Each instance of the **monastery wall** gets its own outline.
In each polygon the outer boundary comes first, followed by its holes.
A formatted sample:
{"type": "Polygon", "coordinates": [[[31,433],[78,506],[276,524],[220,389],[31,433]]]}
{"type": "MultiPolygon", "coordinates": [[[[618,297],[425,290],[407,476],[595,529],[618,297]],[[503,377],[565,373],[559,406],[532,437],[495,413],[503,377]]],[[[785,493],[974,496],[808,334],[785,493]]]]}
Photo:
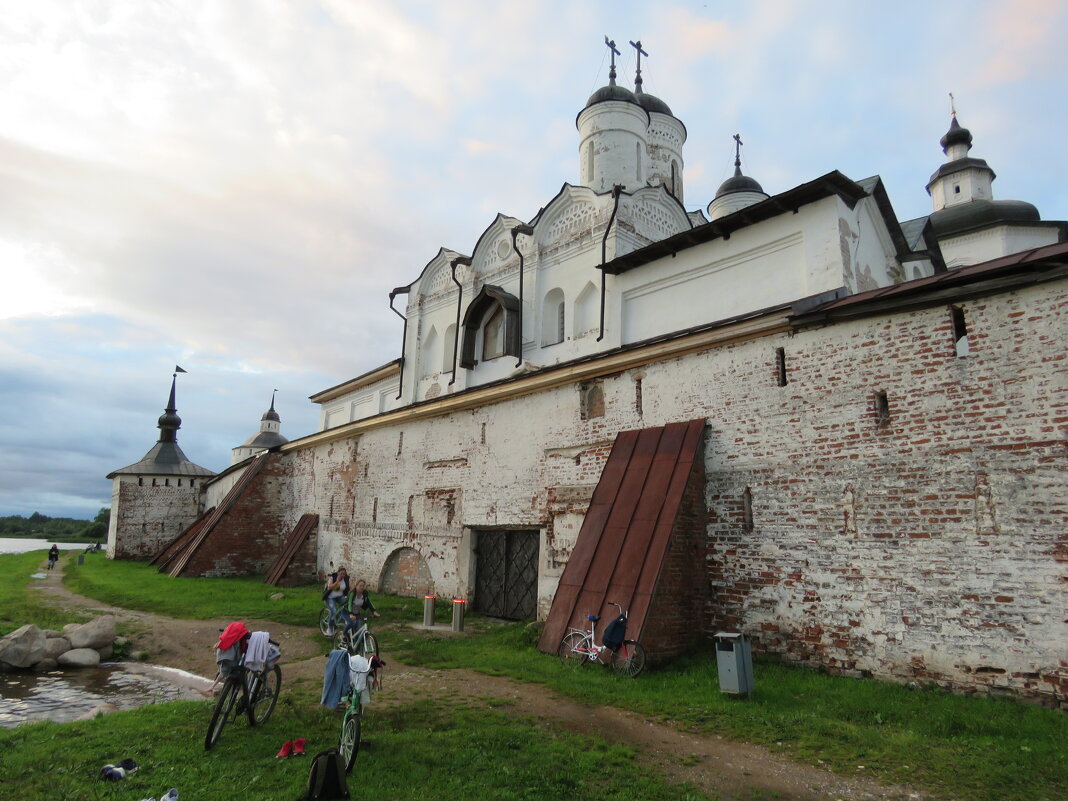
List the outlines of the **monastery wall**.
{"type": "Polygon", "coordinates": [[[413,550],[438,596],[470,597],[479,529],[539,529],[538,610],[545,617],[616,432],[701,417],[709,419],[704,461],[708,526],[706,553],[711,600],[704,616],[703,630],[739,629],[753,636],[756,650],[846,673],[935,680],[962,687],[1000,686],[1025,693],[1068,692],[1062,583],[1068,555],[1065,428],[1068,364],[1059,341],[1068,313],[1068,288],[1062,282],[962,304],[972,355],[958,359],[948,306],[749,340],[464,411],[367,430],[353,438],[284,452],[278,488],[292,525],[305,510],[319,512],[320,567],[343,565],[376,588],[399,559],[410,566],[413,550]],[[786,383],[780,387],[779,348],[784,357],[786,383]]]}

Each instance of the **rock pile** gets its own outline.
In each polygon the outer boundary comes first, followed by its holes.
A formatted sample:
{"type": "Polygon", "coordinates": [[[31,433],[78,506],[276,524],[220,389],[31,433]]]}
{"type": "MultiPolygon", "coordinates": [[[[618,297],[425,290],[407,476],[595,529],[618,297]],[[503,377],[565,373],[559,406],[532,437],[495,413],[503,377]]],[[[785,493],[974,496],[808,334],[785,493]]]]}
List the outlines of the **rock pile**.
{"type": "Polygon", "coordinates": [[[23,626],[0,639],[0,672],[31,669],[36,672],[42,672],[61,667],[94,667],[111,657],[116,640],[115,618],[111,615],[104,615],[83,624],[67,624],[62,631],[43,630],[32,624],[23,626]]]}

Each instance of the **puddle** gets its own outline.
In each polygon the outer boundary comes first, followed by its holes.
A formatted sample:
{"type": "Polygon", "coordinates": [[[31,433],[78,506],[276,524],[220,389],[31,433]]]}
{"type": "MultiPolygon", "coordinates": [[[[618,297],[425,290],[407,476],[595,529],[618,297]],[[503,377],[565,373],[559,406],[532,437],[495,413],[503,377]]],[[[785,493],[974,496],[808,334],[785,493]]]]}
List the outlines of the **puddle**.
{"type": "Polygon", "coordinates": [[[102,707],[124,710],[151,704],[180,700],[205,700],[203,692],[211,686],[211,681],[180,670],[159,666],[130,663],[107,663],[98,668],[50,672],[45,674],[21,673],[0,673],[0,727],[11,728],[30,721],[48,720],[67,723],[102,707]]]}

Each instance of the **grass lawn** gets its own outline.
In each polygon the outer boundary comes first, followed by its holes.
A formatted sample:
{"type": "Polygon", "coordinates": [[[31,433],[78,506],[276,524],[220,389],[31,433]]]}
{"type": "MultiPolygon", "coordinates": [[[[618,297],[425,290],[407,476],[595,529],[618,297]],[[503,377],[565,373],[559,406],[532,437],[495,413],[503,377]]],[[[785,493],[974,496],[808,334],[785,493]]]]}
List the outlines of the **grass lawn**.
{"type": "MultiPolygon", "coordinates": [[[[374,628],[385,653],[408,663],[443,669],[464,668],[541,684],[587,703],[619,706],[693,730],[766,745],[801,761],[828,766],[845,775],[861,774],[890,782],[909,782],[948,798],[975,801],[1062,801],[1068,797],[1068,718],[1062,713],[1004,699],[972,698],[874,681],[836,677],[768,662],[757,662],[754,698],[745,701],[720,694],[712,650],[624,681],[595,665],[572,672],[536,650],[537,628],[469,617],[469,636],[441,638],[398,623],[422,620],[422,599],[374,596],[384,619],[374,628]]],[[[398,710],[382,711],[368,721],[367,737],[372,739],[359,787],[387,798],[540,798],[593,791],[600,797],[702,798],[690,788],[669,787],[655,777],[634,774],[626,751],[541,730],[486,707],[473,708],[453,699],[435,698],[398,710]]],[[[200,749],[209,712],[206,704],[160,706],[68,726],[35,725],[0,734],[0,782],[15,770],[19,780],[50,786],[45,765],[64,765],[48,757],[72,738],[96,745],[68,753],[79,774],[126,755],[108,743],[137,742],[155,783],[125,794],[79,779],[62,798],[151,797],[171,785],[195,791],[198,798],[217,797],[234,768],[247,777],[255,798],[291,797],[293,761],[264,760],[285,740],[299,735],[329,745],[340,722],[335,714],[317,706],[318,687],[284,688],[279,708],[264,730],[250,730],[241,721],[206,758],[200,749]],[[131,729],[116,740],[119,723],[131,729]]],[[[67,569],[67,584],[72,590],[118,605],[181,617],[249,617],[311,625],[320,604],[320,587],[286,589],[282,601],[267,600],[274,591],[256,579],[171,579],[144,565],[92,559],[67,569]]],[[[20,595],[6,579],[0,586],[16,604],[20,595]]],[[[437,620],[448,621],[452,604],[442,604],[437,620]]],[[[8,572],[11,557],[0,557],[0,579],[8,572]]]]}

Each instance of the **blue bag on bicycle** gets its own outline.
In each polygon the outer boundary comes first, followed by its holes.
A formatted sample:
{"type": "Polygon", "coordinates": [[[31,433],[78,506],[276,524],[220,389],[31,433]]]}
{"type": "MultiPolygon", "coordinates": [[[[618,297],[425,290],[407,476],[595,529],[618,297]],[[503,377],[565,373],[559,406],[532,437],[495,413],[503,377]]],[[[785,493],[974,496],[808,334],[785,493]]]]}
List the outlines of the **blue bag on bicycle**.
{"type": "Polygon", "coordinates": [[[607,625],[604,631],[602,638],[603,644],[614,652],[622,645],[625,638],[626,632],[627,619],[625,615],[621,614],[607,625]]]}

